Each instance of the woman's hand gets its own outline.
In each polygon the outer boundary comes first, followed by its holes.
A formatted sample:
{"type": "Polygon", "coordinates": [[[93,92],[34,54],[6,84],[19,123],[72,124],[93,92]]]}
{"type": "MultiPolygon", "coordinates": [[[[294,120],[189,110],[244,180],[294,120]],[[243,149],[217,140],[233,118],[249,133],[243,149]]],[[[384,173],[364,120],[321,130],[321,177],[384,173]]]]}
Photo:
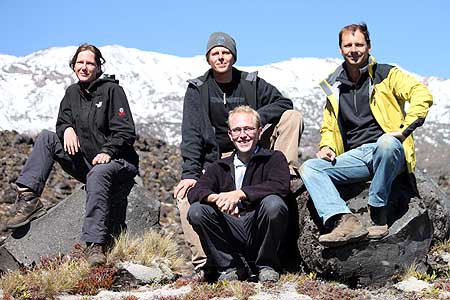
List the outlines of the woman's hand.
{"type": "Polygon", "coordinates": [[[73,155],[74,155],[79,151],[80,147],[79,140],[73,128],[69,127],[65,129],[64,134],[64,149],[68,154],[73,155]]]}

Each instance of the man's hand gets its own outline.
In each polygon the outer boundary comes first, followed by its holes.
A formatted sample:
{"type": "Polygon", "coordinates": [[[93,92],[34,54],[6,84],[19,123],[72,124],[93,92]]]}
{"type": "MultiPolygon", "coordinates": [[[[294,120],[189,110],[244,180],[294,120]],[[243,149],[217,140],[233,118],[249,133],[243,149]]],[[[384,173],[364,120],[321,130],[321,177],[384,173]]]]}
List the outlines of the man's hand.
{"type": "Polygon", "coordinates": [[[96,155],[92,161],[92,165],[101,164],[106,164],[110,162],[111,160],[111,156],[105,153],[100,153],[96,155]]]}
{"type": "Polygon", "coordinates": [[[215,203],[219,198],[219,194],[214,194],[216,193],[208,195],[207,200],[208,203],[215,203]]]}
{"type": "Polygon", "coordinates": [[[80,148],[79,140],[73,128],[71,127],[67,127],[64,132],[64,149],[67,153],[71,155],[75,155],[78,151],[80,148]]]}
{"type": "Polygon", "coordinates": [[[386,134],[393,136],[399,140],[401,142],[402,142],[406,139],[405,138],[401,132],[391,132],[386,134]]]}
{"type": "Polygon", "coordinates": [[[328,147],[324,146],[326,147],[321,148],[320,151],[317,152],[316,155],[317,158],[326,160],[331,162],[335,160],[336,156],[336,155],[333,150],[332,150],[328,147]]]}
{"type": "Polygon", "coordinates": [[[239,209],[237,205],[238,205],[239,201],[246,199],[246,197],[245,193],[241,190],[234,190],[236,191],[225,192],[218,194],[218,198],[214,201],[217,206],[222,212],[234,215],[239,215],[239,209]]]}
{"type": "Polygon", "coordinates": [[[184,198],[187,194],[188,190],[194,186],[197,182],[197,180],[193,179],[182,179],[175,188],[174,191],[174,198],[179,199],[180,199],[184,198]]]}

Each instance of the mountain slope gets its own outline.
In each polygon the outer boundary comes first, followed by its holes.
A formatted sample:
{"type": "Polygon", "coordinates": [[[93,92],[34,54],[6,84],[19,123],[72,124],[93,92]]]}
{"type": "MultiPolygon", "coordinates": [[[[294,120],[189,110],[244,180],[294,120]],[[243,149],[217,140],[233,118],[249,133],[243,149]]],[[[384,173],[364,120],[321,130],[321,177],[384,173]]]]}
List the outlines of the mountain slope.
{"type": "MultiPolygon", "coordinates": [[[[135,121],[141,131],[175,144],[181,140],[179,134],[182,115],[182,101],[187,85],[186,80],[203,74],[208,67],[204,56],[185,58],[111,45],[100,48],[107,62],[104,67],[105,73],[116,75],[127,94],[135,121]]],[[[0,55],[0,129],[32,133],[36,133],[44,128],[54,129],[59,103],[63,96],[66,88],[76,80],[68,64],[77,47],[64,47],[52,48],[36,52],[24,57],[0,55]]],[[[290,60],[257,67],[241,67],[248,71],[259,71],[259,75],[274,85],[284,94],[293,100],[296,108],[303,113],[306,125],[305,135],[317,140],[317,130],[320,125],[324,97],[318,85],[319,81],[327,76],[340,63],[340,59],[294,58],[290,60]]],[[[449,144],[450,102],[450,81],[434,77],[423,77],[413,74],[428,86],[436,99],[427,119],[426,126],[418,130],[417,134],[425,139],[430,145],[449,144]]]]}

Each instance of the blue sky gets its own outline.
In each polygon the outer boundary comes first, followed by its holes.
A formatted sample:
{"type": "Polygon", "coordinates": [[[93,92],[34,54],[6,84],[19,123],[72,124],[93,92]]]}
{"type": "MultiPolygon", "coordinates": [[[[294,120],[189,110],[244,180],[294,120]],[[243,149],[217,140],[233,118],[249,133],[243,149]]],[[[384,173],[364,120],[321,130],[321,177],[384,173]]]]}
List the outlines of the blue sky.
{"type": "Polygon", "coordinates": [[[237,41],[239,66],[254,66],[277,62],[295,57],[340,57],[337,38],[340,28],[351,23],[367,22],[371,34],[372,52],[379,62],[396,63],[410,71],[426,76],[450,77],[449,53],[450,49],[450,0],[409,1],[401,0],[354,1],[310,0],[247,1],[165,0],[129,0],[125,1],[109,0],[0,0],[0,53],[21,56],[50,47],[76,45],[87,42],[100,46],[112,44],[187,57],[203,54],[209,34],[214,31],[224,31],[230,33],[237,41]]]}

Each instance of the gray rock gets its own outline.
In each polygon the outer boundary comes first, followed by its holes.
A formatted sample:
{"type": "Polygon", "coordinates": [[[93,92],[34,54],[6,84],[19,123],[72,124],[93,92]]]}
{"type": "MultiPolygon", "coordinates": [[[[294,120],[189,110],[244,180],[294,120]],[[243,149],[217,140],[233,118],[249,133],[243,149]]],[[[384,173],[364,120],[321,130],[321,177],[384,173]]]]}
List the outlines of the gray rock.
{"type": "Polygon", "coordinates": [[[434,181],[423,173],[421,172],[416,172],[417,184],[419,192],[423,199],[423,203],[427,209],[431,220],[432,220],[434,229],[434,240],[438,240],[442,241],[450,236],[450,199],[434,181]]]}
{"type": "MultiPolygon", "coordinates": [[[[45,256],[52,256],[62,253],[68,253],[79,240],[84,217],[85,199],[85,191],[80,189],[51,209],[42,217],[33,221],[28,225],[15,230],[11,236],[5,241],[2,247],[3,253],[7,253],[15,259],[16,263],[16,268],[20,265],[30,265],[34,262],[38,262],[40,257],[45,256]]],[[[141,235],[148,230],[152,228],[159,229],[159,219],[160,203],[154,195],[140,187],[136,185],[121,186],[118,191],[114,194],[112,216],[110,219],[115,220],[118,226],[111,226],[111,234],[115,235],[120,231],[122,227],[127,227],[128,232],[135,235],[141,235]],[[126,201],[122,200],[129,193],[127,199],[128,203],[126,211],[122,209],[126,201]],[[126,226],[123,222],[125,218],[124,211],[126,214],[126,226]]],[[[0,257],[0,271],[5,270],[7,266],[0,257]]],[[[8,268],[12,269],[9,263],[8,268]]]]}
{"type": "MultiPolygon", "coordinates": [[[[306,191],[297,198],[297,202],[299,209],[299,237],[297,242],[300,254],[307,268],[318,273],[327,278],[345,280],[351,285],[382,285],[391,280],[392,276],[400,273],[410,266],[416,264],[422,272],[427,268],[426,259],[434,233],[433,223],[438,222],[442,225],[438,232],[444,236],[448,226],[444,216],[448,219],[450,214],[444,212],[435,212],[433,207],[448,207],[449,200],[423,174],[419,174],[417,184],[422,198],[416,197],[411,189],[400,180],[395,183],[390,201],[388,220],[390,227],[388,236],[378,241],[365,241],[334,248],[325,248],[318,243],[318,236],[326,231],[318,220],[316,213],[308,194],[306,191]],[[439,215],[438,221],[430,219],[431,215],[439,215]]],[[[341,196],[346,200],[353,213],[357,214],[364,225],[368,227],[370,219],[367,208],[367,203],[369,183],[340,187],[341,196]]]]}
{"type": "Polygon", "coordinates": [[[398,289],[399,290],[407,292],[419,292],[425,290],[429,290],[432,288],[432,284],[429,283],[422,280],[420,280],[414,277],[410,277],[394,285],[394,287],[398,289]]]}
{"type": "Polygon", "coordinates": [[[0,274],[4,272],[6,272],[10,270],[15,270],[19,267],[19,263],[17,261],[4,247],[0,247],[0,274]]]}
{"type": "Polygon", "coordinates": [[[143,284],[156,283],[160,283],[167,282],[172,280],[176,277],[171,270],[167,266],[161,265],[150,266],[150,267],[130,262],[119,263],[119,267],[125,269],[143,284]]]}

